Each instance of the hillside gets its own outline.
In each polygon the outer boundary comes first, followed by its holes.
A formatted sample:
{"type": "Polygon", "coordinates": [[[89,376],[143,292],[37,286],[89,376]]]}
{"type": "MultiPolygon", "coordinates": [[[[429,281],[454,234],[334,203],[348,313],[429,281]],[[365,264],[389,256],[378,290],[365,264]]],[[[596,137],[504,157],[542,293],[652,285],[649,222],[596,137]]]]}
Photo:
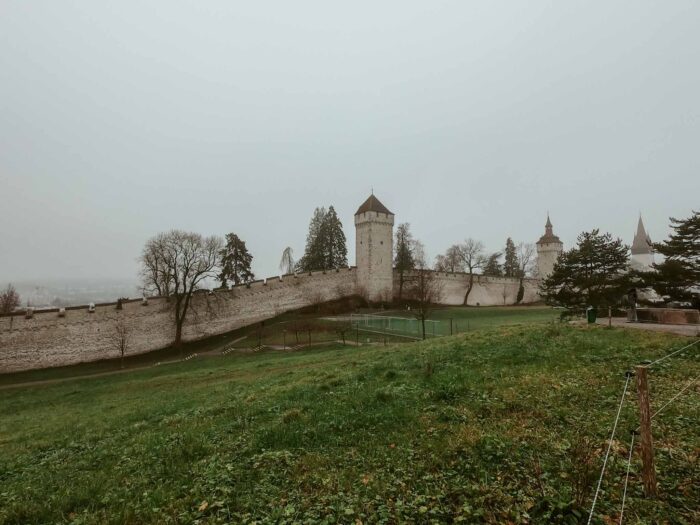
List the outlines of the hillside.
{"type": "MultiPolygon", "coordinates": [[[[217,523],[236,522],[317,523],[401,522],[584,523],[628,367],[644,359],[659,357],[688,341],[669,335],[551,324],[537,327],[511,326],[404,345],[353,347],[332,346],[316,350],[241,354],[47,386],[3,391],[0,406],[0,523],[217,523]]],[[[700,398],[696,384],[654,420],[660,501],[643,500],[635,454],[624,522],[698,523],[700,519],[700,430],[700,398]]],[[[636,396],[632,388],[623,407],[618,437],[598,505],[597,524],[618,516],[626,464],[628,431],[636,425],[636,396]]],[[[651,375],[652,404],[666,401],[700,372],[699,349],[667,359],[651,375]]]]}

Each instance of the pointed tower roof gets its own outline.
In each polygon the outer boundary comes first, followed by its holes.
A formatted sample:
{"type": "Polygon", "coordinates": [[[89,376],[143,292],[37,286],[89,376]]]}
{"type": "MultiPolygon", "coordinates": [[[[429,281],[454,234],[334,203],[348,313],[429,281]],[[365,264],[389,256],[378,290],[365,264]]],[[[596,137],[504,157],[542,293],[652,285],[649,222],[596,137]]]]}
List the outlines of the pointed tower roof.
{"type": "Polygon", "coordinates": [[[553,234],[553,227],[548,212],[547,217],[547,221],[545,227],[545,233],[539,240],[536,244],[557,243],[561,244],[561,240],[557,236],[553,234]]]}
{"type": "Polygon", "coordinates": [[[372,193],[369,198],[360,206],[355,214],[356,216],[366,212],[370,211],[387,214],[388,215],[393,215],[393,213],[388,210],[372,193]]]}
{"type": "Polygon", "coordinates": [[[631,254],[648,254],[653,252],[651,239],[645,230],[642,219],[641,214],[640,215],[636,232],[631,248],[631,254]]]}

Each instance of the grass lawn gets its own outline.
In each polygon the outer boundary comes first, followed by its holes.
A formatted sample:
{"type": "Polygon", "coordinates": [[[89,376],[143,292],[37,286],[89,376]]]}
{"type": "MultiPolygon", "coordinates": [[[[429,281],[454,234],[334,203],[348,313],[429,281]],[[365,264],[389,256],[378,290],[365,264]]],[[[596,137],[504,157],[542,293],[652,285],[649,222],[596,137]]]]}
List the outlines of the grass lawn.
{"type": "MultiPolygon", "coordinates": [[[[561,311],[550,307],[526,306],[467,307],[459,306],[452,307],[438,307],[431,311],[429,319],[441,322],[435,325],[429,324],[426,328],[426,332],[432,336],[433,326],[436,335],[448,335],[466,332],[471,330],[497,326],[525,323],[529,324],[550,322],[558,319],[561,311]]],[[[382,315],[411,318],[416,318],[409,310],[392,310],[384,313],[378,311],[375,315],[382,315]]]]}
{"type": "MultiPolygon", "coordinates": [[[[323,315],[316,313],[287,312],[262,323],[241,328],[234,331],[183,345],[182,349],[166,348],[142,354],[127,357],[124,362],[126,369],[148,367],[160,362],[172,361],[194,353],[220,352],[230,348],[244,349],[254,347],[260,344],[280,347],[284,345],[290,346],[324,343],[332,344],[342,338],[337,328],[346,323],[330,321],[323,315]]],[[[455,318],[453,327],[455,334],[475,328],[522,322],[534,322],[549,321],[558,317],[558,311],[541,307],[446,307],[434,310],[432,318],[444,321],[441,326],[445,336],[450,332],[449,317],[455,318]]],[[[49,380],[112,372],[120,370],[121,364],[119,358],[80,364],[8,374],[0,374],[0,386],[36,381],[49,380]]],[[[405,337],[347,330],[345,334],[348,344],[361,343],[407,342],[405,337]]],[[[370,313],[383,315],[412,316],[408,311],[366,311],[370,313]]]]}
{"type": "MultiPolygon", "coordinates": [[[[352,523],[397,522],[584,523],[629,364],[663,355],[689,340],[666,334],[553,324],[496,327],[424,342],[385,346],[345,347],[336,345],[296,352],[270,352],[187,362],[124,374],[0,392],[0,523],[352,523]]],[[[695,385],[654,420],[660,499],[652,502],[642,497],[638,453],[634,458],[624,523],[700,523],[700,395],[695,385]]],[[[636,426],[636,396],[632,387],[624,404],[619,429],[594,523],[609,523],[618,515],[626,463],[629,429],[636,426]]],[[[653,408],[658,407],[700,373],[700,348],[664,360],[650,375],[653,408]]]]}

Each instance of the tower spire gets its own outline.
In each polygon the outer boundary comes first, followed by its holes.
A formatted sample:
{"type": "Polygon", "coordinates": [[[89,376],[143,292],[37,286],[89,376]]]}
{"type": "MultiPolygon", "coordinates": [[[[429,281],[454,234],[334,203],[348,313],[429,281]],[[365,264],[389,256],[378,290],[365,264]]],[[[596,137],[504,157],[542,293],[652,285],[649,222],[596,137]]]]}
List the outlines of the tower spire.
{"type": "Polygon", "coordinates": [[[636,233],[634,237],[631,249],[631,254],[647,254],[652,253],[651,240],[645,229],[641,214],[640,212],[636,233]]]}

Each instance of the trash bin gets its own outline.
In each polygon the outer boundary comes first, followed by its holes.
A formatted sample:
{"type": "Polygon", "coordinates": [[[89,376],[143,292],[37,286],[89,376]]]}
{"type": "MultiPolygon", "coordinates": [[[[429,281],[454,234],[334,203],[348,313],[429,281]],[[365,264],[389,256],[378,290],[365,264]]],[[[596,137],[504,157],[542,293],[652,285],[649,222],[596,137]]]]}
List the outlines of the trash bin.
{"type": "Polygon", "coordinates": [[[589,324],[593,324],[596,322],[597,314],[597,310],[595,307],[589,306],[586,311],[587,315],[587,320],[589,324]]]}

